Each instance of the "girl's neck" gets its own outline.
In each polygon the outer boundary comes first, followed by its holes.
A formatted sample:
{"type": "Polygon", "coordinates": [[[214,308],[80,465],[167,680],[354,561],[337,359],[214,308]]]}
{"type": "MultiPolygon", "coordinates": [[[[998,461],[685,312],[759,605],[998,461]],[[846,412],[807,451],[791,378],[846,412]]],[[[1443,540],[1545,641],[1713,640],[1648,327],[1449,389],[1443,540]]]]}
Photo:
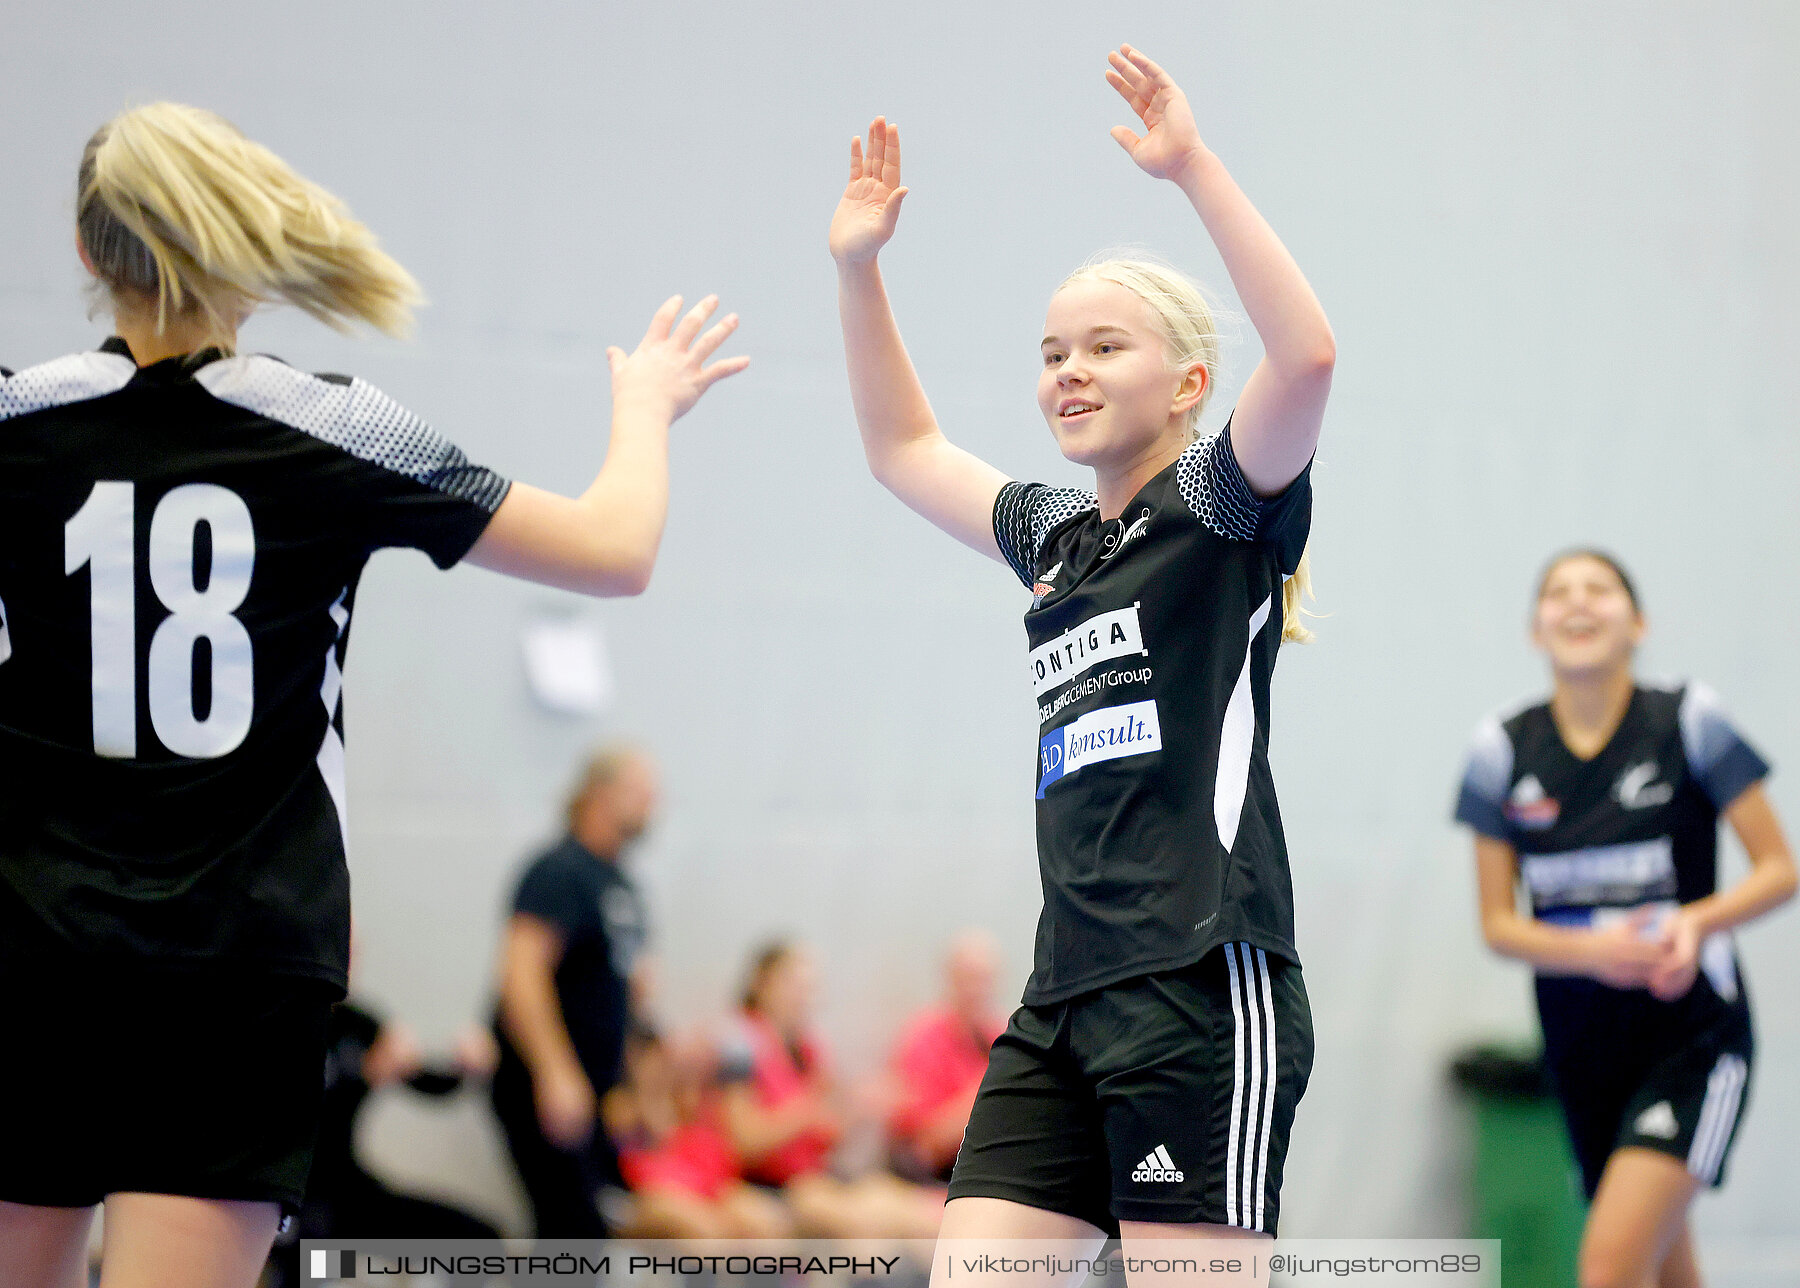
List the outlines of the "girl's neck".
{"type": "Polygon", "coordinates": [[[1099,513],[1102,520],[1109,522],[1119,517],[1136,494],[1153,478],[1177,459],[1188,445],[1185,434],[1177,441],[1159,440],[1137,457],[1116,469],[1104,466],[1095,468],[1095,488],[1099,513]]]}
{"type": "Polygon", "coordinates": [[[1635,686],[1630,667],[1626,665],[1593,675],[1557,676],[1550,704],[1550,713],[1558,731],[1568,748],[1580,759],[1590,759],[1604,749],[1622,722],[1630,704],[1635,686]]]}
{"type": "Polygon", "coordinates": [[[221,337],[200,314],[172,314],[159,328],[157,309],[153,303],[142,306],[121,306],[115,312],[115,331],[129,346],[133,358],[139,367],[147,367],[164,360],[193,353],[210,346],[235,349],[235,327],[229,335],[221,337]]]}

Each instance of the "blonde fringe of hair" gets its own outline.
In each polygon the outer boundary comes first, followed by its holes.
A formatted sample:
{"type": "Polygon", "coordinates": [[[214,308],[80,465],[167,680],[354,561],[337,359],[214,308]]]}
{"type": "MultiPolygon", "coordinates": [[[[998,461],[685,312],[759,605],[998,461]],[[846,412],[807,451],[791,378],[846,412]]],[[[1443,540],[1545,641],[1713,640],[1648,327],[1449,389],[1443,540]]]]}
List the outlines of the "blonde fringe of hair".
{"type": "MultiPolygon", "coordinates": [[[[1197,283],[1168,263],[1137,253],[1126,255],[1107,252],[1088,261],[1063,280],[1058,290],[1080,281],[1108,281],[1131,291],[1149,306],[1161,331],[1170,369],[1181,370],[1196,362],[1204,364],[1208,379],[1202,397],[1189,411],[1187,427],[1190,440],[1198,437],[1200,417],[1214,390],[1220,365],[1220,345],[1217,312],[1197,283]]],[[[1313,598],[1309,550],[1283,584],[1283,643],[1311,643],[1316,637],[1304,623],[1303,617],[1316,615],[1303,608],[1301,600],[1313,598]]]]}
{"type": "Polygon", "coordinates": [[[1169,367],[1177,371],[1198,362],[1204,365],[1208,378],[1202,396],[1188,414],[1189,437],[1197,436],[1199,419],[1213,393],[1220,364],[1220,341],[1215,311],[1198,284],[1172,266],[1142,254],[1122,255],[1108,252],[1091,259],[1065,278],[1058,290],[1080,281],[1103,280],[1129,289],[1149,306],[1162,332],[1169,367]]]}
{"type": "Polygon", "coordinates": [[[166,329],[171,315],[201,317],[213,339],[228,348],[241,319],[259,303],[285,302],[342,331],[359,321],[390,335],[407,335],[422,294],[413,276],[379,248],[375,237],[333,194],[299,176],[283,160],[210,111],[161,101],[124,112],[97,131],[84,151],[78,178],[77,220],[80,239],[100,283],[117,303],[122,296],[156,301],[158,330],[166,329]]]}

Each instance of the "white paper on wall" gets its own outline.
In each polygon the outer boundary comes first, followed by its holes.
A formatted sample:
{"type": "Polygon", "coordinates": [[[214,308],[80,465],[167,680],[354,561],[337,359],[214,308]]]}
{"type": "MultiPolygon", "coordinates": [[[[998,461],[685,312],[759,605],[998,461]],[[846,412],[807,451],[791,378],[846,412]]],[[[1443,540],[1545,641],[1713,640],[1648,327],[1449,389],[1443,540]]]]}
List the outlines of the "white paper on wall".
{"type": "Polygon", "coordinates": [[[528,684],[535,697],[546,709],[565,714],[589,716],[599,715],[610,705],[615,687],[603,631],[597,622],[579,617],[545,614],[529,620],[521,627],[520,637],[528,684]]]}

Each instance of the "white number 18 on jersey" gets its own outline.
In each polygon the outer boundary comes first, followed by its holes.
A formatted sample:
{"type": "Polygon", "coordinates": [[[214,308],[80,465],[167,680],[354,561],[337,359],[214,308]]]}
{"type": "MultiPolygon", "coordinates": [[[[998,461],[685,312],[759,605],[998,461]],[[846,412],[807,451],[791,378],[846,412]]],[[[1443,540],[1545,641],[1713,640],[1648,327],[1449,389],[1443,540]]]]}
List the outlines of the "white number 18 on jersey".
{"type": "MultiPolygon", "coordinates": [[[[174,487],[159,501],[150,523],[146,565],[152,589],[169,614],[152,634],[146,668],[149,711],[155,734],[170,752],[191,758],[217,758],[237,748],[250,729],[254,705],[252,645],[247,629],[234,615],[249,592],[256,543],[249,510],[241,498],[221,485],[194,483],[174,487]],[[195,650],[203,638],[209,646],[211,702],[204,720],[195,716],[195,650]],[[204,589],[198,588],[197,538],[203,522],[211,535],[210,571],[204,589]]],[[[134,483],[101,480],[65,527],[65,575],[90,568],[94,752],[104,757],[129,758],[137,756],[136,560],[134,546],[134,483]]]]}

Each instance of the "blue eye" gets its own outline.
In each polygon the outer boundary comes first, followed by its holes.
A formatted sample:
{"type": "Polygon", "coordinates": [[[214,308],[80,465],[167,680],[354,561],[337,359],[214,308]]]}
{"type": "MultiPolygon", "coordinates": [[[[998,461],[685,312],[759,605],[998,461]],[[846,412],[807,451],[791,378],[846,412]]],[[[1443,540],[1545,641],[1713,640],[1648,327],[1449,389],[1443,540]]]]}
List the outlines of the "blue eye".
{"type": "Polygon", "coordinates": [[[1106,353],[1118,351],[1119,346],[1111,342],[1104,342],[1096,347],[1096,351],[1102,353],[1106,353]]]}

